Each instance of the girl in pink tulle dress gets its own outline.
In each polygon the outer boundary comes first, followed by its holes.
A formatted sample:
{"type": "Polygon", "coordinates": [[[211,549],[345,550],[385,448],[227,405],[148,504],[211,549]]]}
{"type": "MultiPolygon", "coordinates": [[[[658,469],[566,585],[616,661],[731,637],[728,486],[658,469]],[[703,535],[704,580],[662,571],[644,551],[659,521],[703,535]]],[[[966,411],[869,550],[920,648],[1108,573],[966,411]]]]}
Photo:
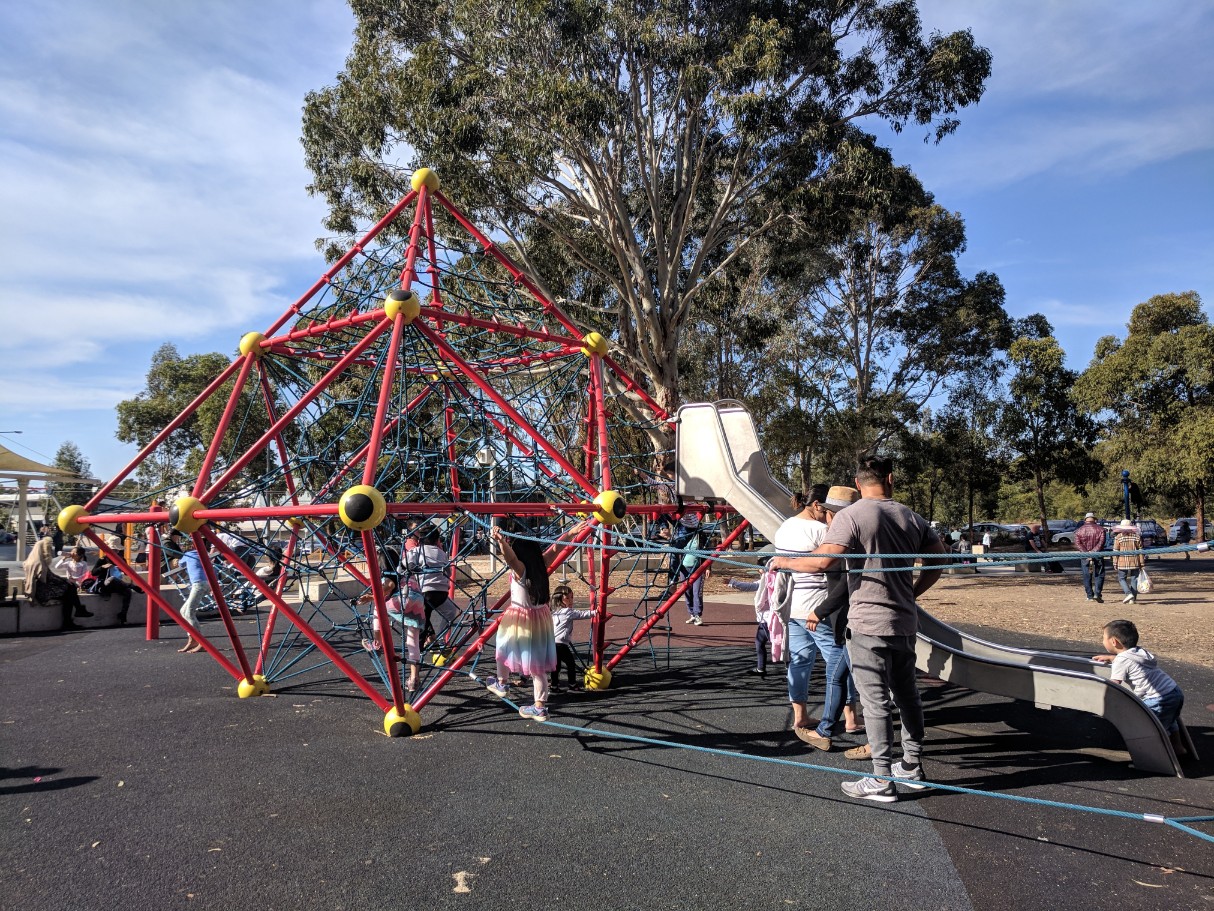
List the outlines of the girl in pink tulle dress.
{"type": "Polygon", "coordinates": [[[557,666],[555,636],[549,605],[549,586],[548,571],[542,550],[537,543],[525,539],[509,540],[495,526],[491,531],[492,543],[500,549],[502,559],[511,570],[509,606],[504,611],[497,631],[496,648],[497,678],[489,680],[488,689],[503,698],[509,694],[508,685],[511,673],[532,676],[534,704],[520,708],[521,717],[543,720],[547,718],[548,676],[557,666]]]}

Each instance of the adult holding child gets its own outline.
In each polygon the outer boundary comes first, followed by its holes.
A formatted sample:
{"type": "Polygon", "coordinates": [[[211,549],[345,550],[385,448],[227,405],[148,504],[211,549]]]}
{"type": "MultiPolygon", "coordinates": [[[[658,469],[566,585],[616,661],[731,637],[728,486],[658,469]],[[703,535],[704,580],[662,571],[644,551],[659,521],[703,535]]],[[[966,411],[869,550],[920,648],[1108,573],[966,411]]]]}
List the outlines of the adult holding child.
{"type": "MultiPolygon", "coordinates": [[[[778,557],[771,562],[772,568],[819,573],[837,569],[841,560],[836,554],[864,554],[849,560],[848,652],[865,717],[875,775],[904,780],[911,787],[924,778],[920,761],[925,730],[922,707],[915,677],[916,599],[939,580],[943,568],[925,566],[915,577],[911,572],[916,557],[888,555],[945,554],[945,547],[924,518],[893,499],[893,460],[870,455],[860,460],[855,479],[863,499],[837,514],[818,549],[825,556],[796,558],[778,557]],[[892,708],[896,704],[902,720],[902,761],[892,763],[893,731],[892,708]]],[[[842,789],[849,797],[892,803],[899,798],[894,783],[871,776],[843,784],[842,789]]],[[[928,556],[924,563],[943,562],[943,557],[928,556]]]]}
{"type": "MultiPolygon", "coordinates": [[[[793,732],[802,741],[823,750],[830,749],[829,739],[816,734],[808,708],[809,683],[813,668],[821,648],[807,624],[809,617],[826,600],[827,580],[823,572],[797,571],[792,576],[793,590],[789,614],[787,668],[788,696],[793,712],[793,732]]],[[[816,553],[827,531],[825,503],[829,485],[817,484],[807,493],[799,491],[792,495],[791,504],[797,513],[784,521],[774,535],[773,544],[777,551],[791,556],[816,553]]],[[[775,569],[780,558],[775,558],[769,564],[775,569]]]]}

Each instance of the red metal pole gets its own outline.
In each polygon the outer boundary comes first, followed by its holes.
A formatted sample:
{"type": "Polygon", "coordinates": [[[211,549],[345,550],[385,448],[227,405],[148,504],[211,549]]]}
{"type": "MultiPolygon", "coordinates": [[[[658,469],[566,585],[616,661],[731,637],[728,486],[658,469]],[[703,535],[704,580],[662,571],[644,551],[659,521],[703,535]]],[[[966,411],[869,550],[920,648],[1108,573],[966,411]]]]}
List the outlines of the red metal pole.
{"type": "Polygon", "coordinates": [[[242,679],[242,673],[193,626],[185,621],[178,611],[170,606],[157,591],[153,590],[146,580],[131,568],[119,553],[108,548],[96,534],[90,530],[86,530],[85,535],[95,543],[100,551],[106,554],[112,563],[124,573],[151,599],[202,646],[236,681],[242,679]]]}
{"type": "Polygon", "coordinates": [[[205,540],[200,533],[196,532],[191,535],[200,558],[201,563],[217,605],[224,626],[243,673],[243,679],[251,685],[253,681],[253,672],[241,643],[218,577],[205,544],[205,540]]]}
{"type": "Polygon", "coordinates": [[[199,498],[205,502],[212,498],[255,458],[275,436],[301,412],[346,369],[347,365],[369,347],[387,327],[388,323],[384,321],[376,326],[341,359],[275,423],[266,432],[243,456],[239,459],[199,498]]]}
{"type": "MultiPolygon", "coordinates": [[[[158,527],[154,523],[147,526],[148,545],[148,558],[147,575],[149,588],[158,592],[161,586],[161,575],[163,556],[163,546],[160,540],[158,527]]],[[[153,600],[145,594],[145,636],[148,641],[159,640],[159,616],[153,600]]],[[[157,512],[155,502],[152,510],[157,512]]]]}
{"type": "Polygon", "coordinates": [[[375,610],[379,623],[382,642],[382,654],[388,669],[389,683],[394,707],[398,713],[403,713],[405,703],[403,689],[396,665],[394,644],[390,618],[387,611],[386,598],[384,593],[373,531],[364,529],[361,534],[375,610]]]}
{"type": "MultiPolygon", "coordinates": [[[[322,637],[254,573],[240,561],[230,549],[204,526],[202,532],[219,552],[232,563],[235,568],[311,642],[343,673],[384,712],[394,706],[364,678],[322,637]]],[[[233,668],[238,680],[241,674],[233,668]]]]}
{"type": "Polygon", "coordinates": [[[109,482],[101,487],[89,500],[85,505],[85,510],[92,510],[120,483],[143,462],[145,458],[187,420],[201,404],[207,400],[231,375],[241,365],[241,359],[237,358],[230,364],[187,406],[185,410],[156,435],[125,468],[109,482]]]}
{"type": "Polygon", "coordinates": [[[417,325],[418,331],[435,345],[446,359],[452,363],[493,401],[513,421],[542,449],[577,483],[593,497],[599,493],[587,479],[512,406],[465,360],[459,355],[439,336],[427,327],[417,325]]]}
{"type": "MultiPolygon", "coordinates": [[[[632,648],[641,641],[652,628],[686,592],[689,587],[706,573],[711,565],[710,560],[705,560],[675,591],[655,612],[649,619],[638,628],[606,665],[609,670],[613,669],[632,648]]],[[[713,552],[720,553],[725,550],[737,539],[749,523],[744,520],[713,552]]]]}
{"type": "MultiPolygon", "coordinates": [[[[272,640],[278,614],[276,603],[271,602],[269,611],[258,654],[256,673],[263,673],[265,662],[272,640]]],[[[275,580],[274,592],[280,599],[283,595],[287,581],[287,568],[293,558],[298,545],[299,535],[298,528],[292,524],[292,531],[281,563],[282,569],[277,580],[275,580]]],[[[301,596],[303,587],[306,584],[302,578],[298,581],[301,588],[301,596]]]]}
{"type": "MultiPolygon", "coordinates": [[[[500,623],[500,616],[489,623],[480,636],[450,665],[446,666],[439,676],[413,703],[413,709],[420,711],[472,657],[480,651],[496,631],[500,623]]],[[[560,566],[593,531],[597,524],[596,520],[589,520],[557,555],[550,564],[550,571],[560,566]]],[[[495,604],[492,610],[496,610],[509,599],[508,591],[495,604]]],[[[555,549],[556,543],[549,549],[555,549]]]]}
{"type": "Polygon", "coordinates": [[[373,485],[378,471],[378,460],[382,445],[385,418],[396,374],[396,363],[404,328],[404,317],[399,312],[392,321],[392,333],[381,377],[381,382],[375,415],[372,424],[370,440],[368,444],[362,483],[366,485],[373,485]]]}
{"type": "Polygon", "coordinates": [[[294,315],[299,314],[299,308],[321,289],[359,253],[389,224],[416,198],[417,192],[411,190],[397,203],[356,243],[327,271],[322,275],[320,279],[279,318],[264,334],[270,336],[277,331],[294,315]]]}
{"type": "Polygon", "coordinates": [[[223,439],[234,415],[236,406],[239,401],[256,357],[251,353],[243,357],[240,371],[202,464],[191,496],[198,497],[208,484],[212,467],[223,444],[223,439]]]}

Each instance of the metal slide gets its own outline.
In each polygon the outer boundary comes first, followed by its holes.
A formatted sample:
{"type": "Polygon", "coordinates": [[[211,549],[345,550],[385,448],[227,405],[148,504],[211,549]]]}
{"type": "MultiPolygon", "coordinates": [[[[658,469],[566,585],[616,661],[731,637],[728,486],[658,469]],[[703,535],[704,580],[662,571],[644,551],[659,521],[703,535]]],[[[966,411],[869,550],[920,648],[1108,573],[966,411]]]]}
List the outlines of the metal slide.
{"type": "MultiPolygon", "coordinates": [[[[1110,667],[1086,658],[998,645],[960,632],[920,608],[916,667],[928,674],[973,690],[1031,702],[1043,707],[1060,707],[1091,713],[1107,720],[1117,728],[1124,741],[1136,768],[1143,771],[1185,777],[1167,734],[1157,717],[1132,691],[1109,680],[1110,667]]],[[[1197,750],[1181,721],[1181,738],[1194,758],[1197,750]]]]}
{"type": "Polygon", "coordinates": [[[770,541],[782,523],[793,514],[790,491],[772,477],[767,460],[760,446],[753,419],[744,405],[731,399],[718,402],[689,404],[680,407],[677,414],[676,447],[676,489],[679,497],[702,500],[717,499],[729,503],[770,541]]]}
{"type": "MultiPolygon", "coordinates": [[[[1091,713],[1112,722],[1122,736],[1136,768],[1154,773],[1184,776],[1170,742],[1158,719],[1131,691],[1109,680],[1109,667],[1085,658],[999,645],[965,634],[920,609],[917,651],[919,670],[969,689],[1031,702],[1044,707],[1060,707],[1091,713]]],[[[676,438],[676,490],[684,499],[725,500],[770,540],[780,525],[792,512],[790,491],[772,477],[751,416],[741,402],[692,403],[679,408],[676,438]]],[[[1182,722],[1181,735],[1192,755],[1197,754],[1182,722]]]]}

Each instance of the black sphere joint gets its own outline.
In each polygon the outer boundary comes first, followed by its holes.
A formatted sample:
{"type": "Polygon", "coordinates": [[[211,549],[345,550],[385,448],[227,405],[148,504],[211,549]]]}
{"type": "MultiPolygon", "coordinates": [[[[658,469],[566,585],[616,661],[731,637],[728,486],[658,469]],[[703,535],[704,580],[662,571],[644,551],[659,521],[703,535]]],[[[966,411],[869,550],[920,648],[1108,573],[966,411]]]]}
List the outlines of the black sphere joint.
{"type": "Polygon", "coordinates": [[[351,495],[343,502],[345,512],[351,521],[361,523],[370,520],[375,510],[375,503],[369,496],[360,493],[351,495]]]}

